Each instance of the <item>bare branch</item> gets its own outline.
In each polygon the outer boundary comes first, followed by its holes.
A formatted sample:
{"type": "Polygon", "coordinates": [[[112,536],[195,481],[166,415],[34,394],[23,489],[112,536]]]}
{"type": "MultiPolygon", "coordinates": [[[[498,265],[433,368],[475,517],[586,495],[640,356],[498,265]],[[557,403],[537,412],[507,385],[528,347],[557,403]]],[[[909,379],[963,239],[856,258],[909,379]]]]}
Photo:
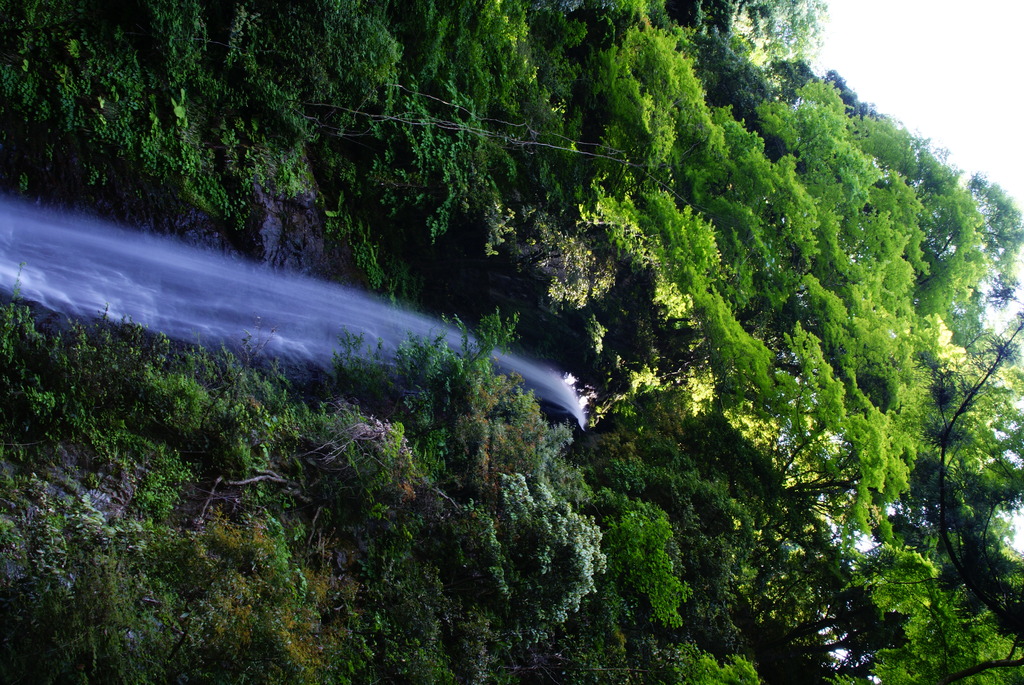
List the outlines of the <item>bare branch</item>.
{"type": "Polygon", "coordinates": [[[268,481],[287,485],[288,481],[275,473],[271,471],[263,471],[260,475],[247,479],[239,481],[226,481],[227,484],[233,486],[243,486],[262,481],[268,481]]]}

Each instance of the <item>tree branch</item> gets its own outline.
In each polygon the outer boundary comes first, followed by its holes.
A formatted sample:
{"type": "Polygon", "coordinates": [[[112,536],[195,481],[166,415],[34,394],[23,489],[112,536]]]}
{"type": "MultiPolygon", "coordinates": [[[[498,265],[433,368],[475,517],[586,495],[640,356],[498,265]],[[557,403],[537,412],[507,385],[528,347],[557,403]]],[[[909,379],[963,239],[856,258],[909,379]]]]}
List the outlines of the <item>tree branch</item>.
{"type": "Polygon", "coordinates": [[[269,481],[282,484],[287,484],[288,481],[271,471],[266,471],[257,476],[247,479],[239,481],[226,481],[226,484],[232,486],[243,486],[257,482],[265,481],[269,481]]]}
{"type": "Polygon", "coordinates": [[[1024,666],[1024,658],[1017,659],[1000,659],[985,661],[970,667],[944,677],[937,682],[936,685],[945,685],[977,674],[995,668],[1003,668],[1024,666]]]}

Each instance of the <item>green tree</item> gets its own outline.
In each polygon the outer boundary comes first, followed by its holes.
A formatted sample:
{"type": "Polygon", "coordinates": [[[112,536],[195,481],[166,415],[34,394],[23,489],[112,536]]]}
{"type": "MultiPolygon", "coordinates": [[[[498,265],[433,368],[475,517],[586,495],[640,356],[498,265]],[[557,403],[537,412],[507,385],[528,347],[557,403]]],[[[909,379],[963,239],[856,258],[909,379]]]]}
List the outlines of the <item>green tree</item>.
{"type": "Polygon", "coordinates": [[[895,510],[894,528],[903,547],[888,547],[874,567],[875,600],[883,609],[904,614],[907,646],[884,652],[878,672],[902,683],[926,673],[932,681],[945,684],[976,675],[988,682],[1015,681],[1008,668],[1024,665],[1024,659],[1015,655],[1024,630],[1021,613],[1024,573],[1019,554],[1008,547],[1012,532],[1008,518],[1020,509],[1022,486],[1017,466],[1019,371],[1008,367],[1016,358],[1024,323],[1019,318],[1004,337],[987,339],[968,351],[949,346],[944,356],[924,358],[932,404],[927,438],[933,451],[919,461],[911,491],[895,510]]]}

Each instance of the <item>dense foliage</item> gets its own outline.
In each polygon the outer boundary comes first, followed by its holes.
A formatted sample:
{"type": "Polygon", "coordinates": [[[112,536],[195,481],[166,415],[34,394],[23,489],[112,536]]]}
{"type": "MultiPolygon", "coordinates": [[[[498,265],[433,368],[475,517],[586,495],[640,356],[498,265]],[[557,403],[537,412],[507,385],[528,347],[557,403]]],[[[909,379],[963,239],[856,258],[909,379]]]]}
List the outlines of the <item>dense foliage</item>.
{"type": "Polygon", "coordinates": [[[1023,223],[1017,205],[981,175],[965,180],[940,152],[856,98],[837,73],[819,79],[805,62],[823,6],[814,0],[602,0],[201,2],[197,0],[0,0],[0,91],[0,181],[7,190],[173,231],[215,233],[238,250],[277,263],[286,238],[266,232],[267,205],[302,207],[320,250],[301,265],[480,323],[459,351],[434,340],[409,340],[389,362],[374,356],[373,341],[342,340],[332,373],[295,382],[248,346],[242,354],[187,348],[130,324],[39,322],[16,294],[0,311],[0,681],[646,682],[1017,682],[1024,629],[1024,558],[1010,546],[1010,516],[1022,505],[1018,323],[1001,338],[990,323],[1013,299],[1023,223]],[[592,390],[590,431],[549,424],[531,394],[492,367],[490,350],[512,343],[514,320],[523,345],[572,369],[592,390]]]}

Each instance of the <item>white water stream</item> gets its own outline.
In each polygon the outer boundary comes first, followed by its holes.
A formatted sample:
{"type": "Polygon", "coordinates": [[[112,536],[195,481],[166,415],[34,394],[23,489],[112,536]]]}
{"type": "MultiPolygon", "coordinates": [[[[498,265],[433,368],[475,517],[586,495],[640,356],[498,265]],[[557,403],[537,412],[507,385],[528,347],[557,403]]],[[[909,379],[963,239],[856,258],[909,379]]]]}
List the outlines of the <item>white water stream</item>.
{"type": "MultiPolygon", "coordinates": [[[[112,320],[128,319],[179,340],[215,345],[240,343],[247,335],[269,337],[266,352],[279,357],[311,361],[328,369],[339,337],[346,330],[373,346],[379,338],[385,352],[392,351],[411,335],[429,338],[443,336],[456,351],[461,348],[461,333],[452,326],[399,308],[357,290],[295,274],[275,271],[252,263],[184,245],[172,239],[127,231],[101,222],[0,199],[0,290],[10,293],[17,287],[22,298],[79,318],[95,318],[105,313],[112,320]]],[[[539,398],[585,424],[585,416],[576,393],[560,373],[540,363],[519,356],[497,355],[500,368],[517,372],[539,398]]]]}

